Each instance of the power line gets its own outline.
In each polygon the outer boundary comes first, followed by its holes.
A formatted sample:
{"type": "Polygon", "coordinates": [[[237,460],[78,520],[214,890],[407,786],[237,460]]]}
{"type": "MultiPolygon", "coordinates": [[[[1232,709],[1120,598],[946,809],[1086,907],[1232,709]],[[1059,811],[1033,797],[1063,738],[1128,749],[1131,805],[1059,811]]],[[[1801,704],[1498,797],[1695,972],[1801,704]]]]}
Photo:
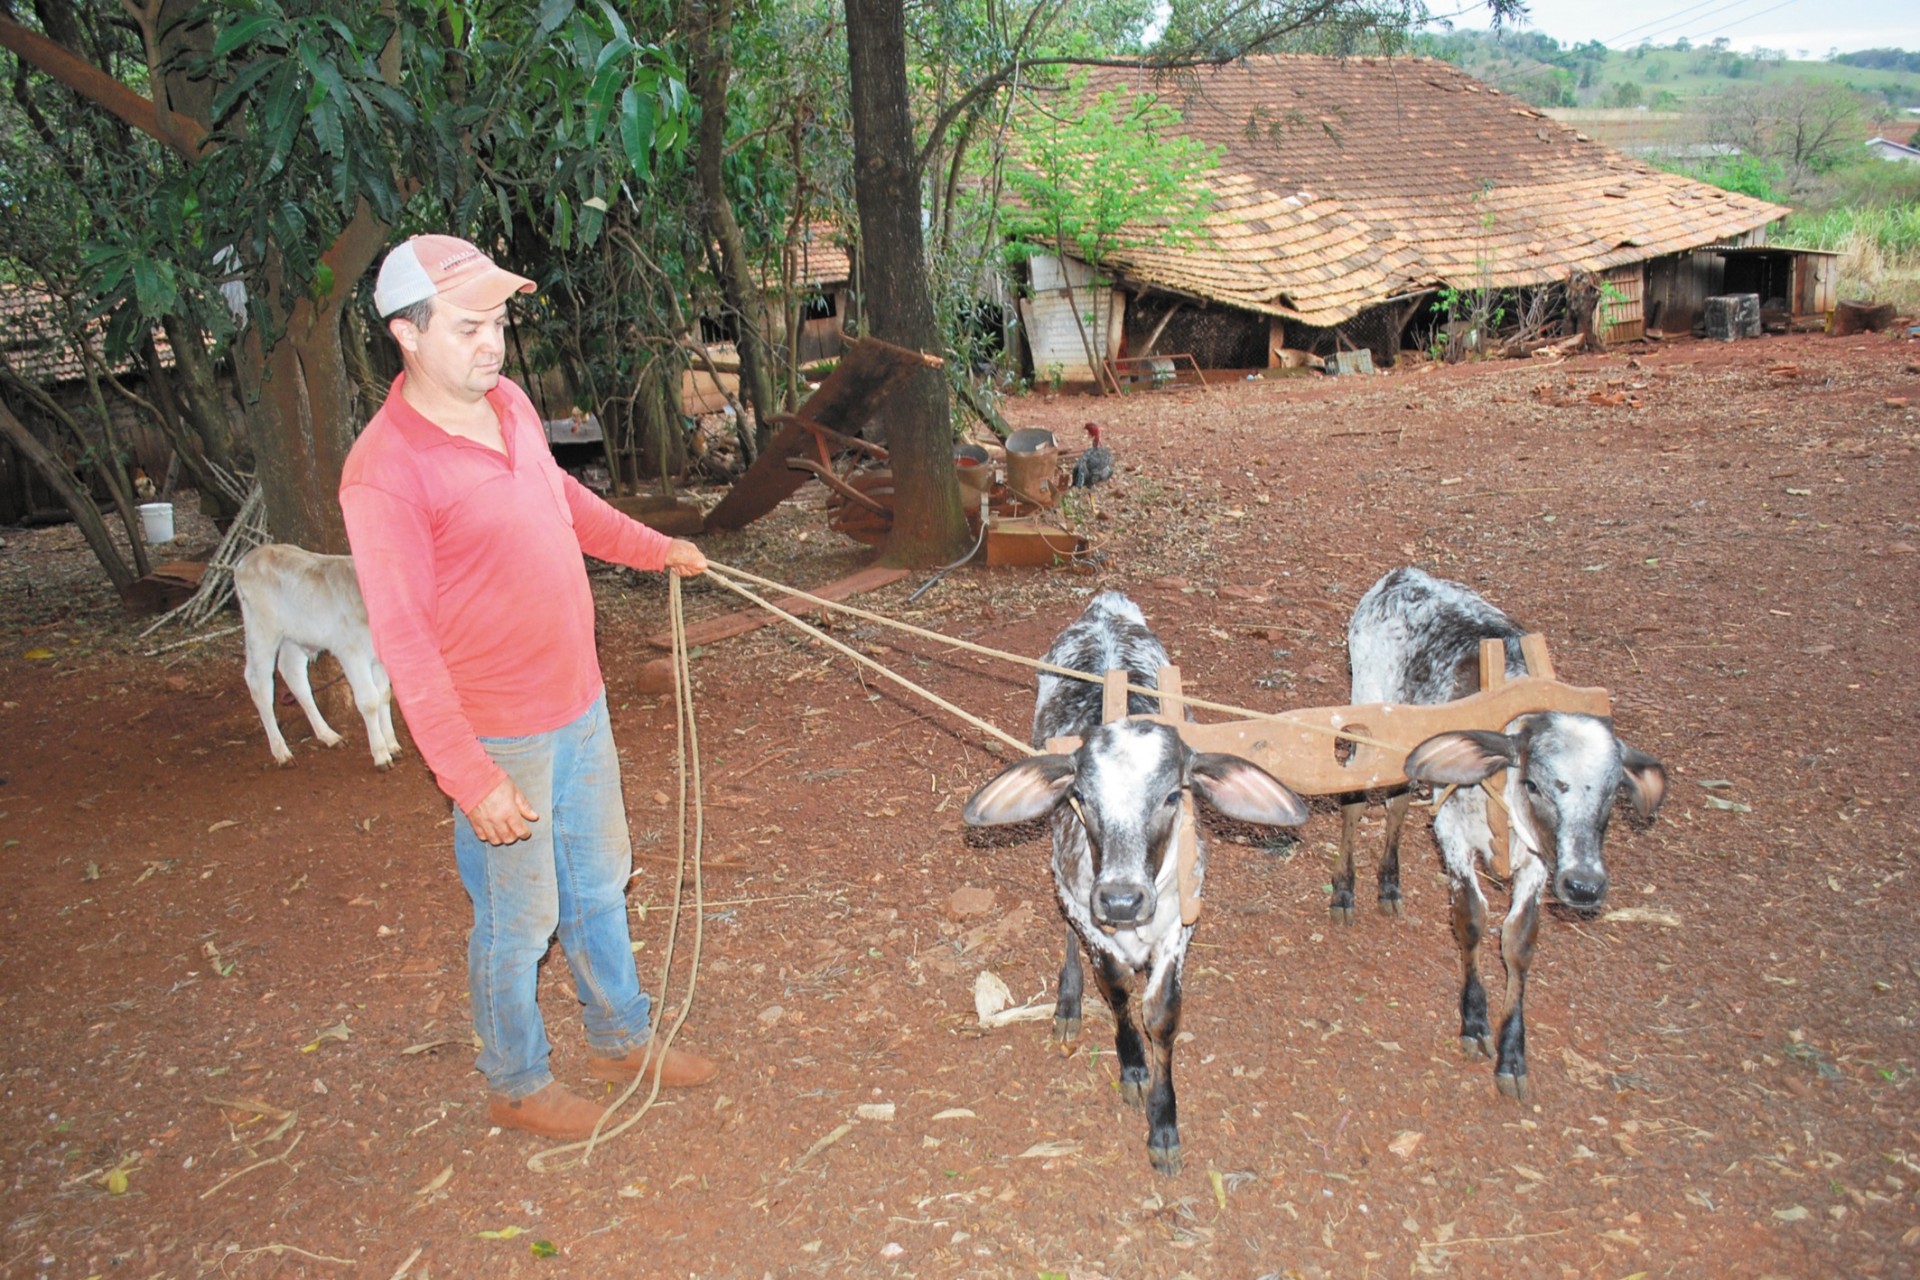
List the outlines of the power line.
{"type": "Polygon", "coordinates": [[[1780,9],[1799,2],[1799,0],[1781,0],[1781,2],[1765,9],[1738,19],[1715,30],[1693,37],[1694,41],[1710,40],[1738,26],[1780,9]]]}
{"type": "Polygon", "coordinates": [[[1644,33],[1640,38],[1645,41],[1673,30],[1741,6],[1757,2],[1757,0],[1725,0],[1725,2],[1700,14],[1695,18],[1669,18],[1664,20],[1652,31],[1644,33]]]}
{"type": "Polygon", "coordinates": [[[1677,12],[1669,13],[1627,29],[1627,30],[1601,42],[1609,46],[1648,27],[1662,25],[1676,18],[1713,4],[1716,0],[1699,0],[1699,2],[1677,12]]]}

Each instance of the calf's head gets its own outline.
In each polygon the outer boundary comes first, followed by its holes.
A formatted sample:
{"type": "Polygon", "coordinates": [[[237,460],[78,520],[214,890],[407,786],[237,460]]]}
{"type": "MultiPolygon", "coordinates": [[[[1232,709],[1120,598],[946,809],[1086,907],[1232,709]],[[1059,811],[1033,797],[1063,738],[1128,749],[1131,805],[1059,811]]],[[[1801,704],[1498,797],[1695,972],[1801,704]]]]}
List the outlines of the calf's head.
{"type": "Polygon", "coordinates": [[[1190,790],[1227,817],[1267,825],[1301,825],[1308,811],[1300,798],[1260,767],[1236,756],[1191,751],[1171,726],[1141,721],[1117,721],[1096,727],[1072,755],[1039,755],[1009,767],[979,789],[966,804],[962,819],[970,825],[999,825],[1031,820],[1070,802],[1084,825],[1095,875],[1088,908],[1095,923],[1107,928],[1139,928],[1151,922],[1157,901],[1155,884],[1173,852],[1181,818],[1183,795],[1190,790]]]}
{"type": "Polygon", "coordinates": [[[1515,732],[1455,731],[1429,737],[1409,755],[1404,769],[1411,779],[1445,785],[1475,785],[1501,769],[1512,769],[1506,795],[1515,798],[1514,826],[1545,857],[1552,857],[1554,894],[1564,904],[1587,912],[1599,909],[1608,888],[1603,845],[1616,793],[1624,787],[1640,815],[1651,818],[1665,796],[1666,776],[1662,762],[1617,740],[1608,719],[1572,713],[1545,713],[1524,718],[1515,732]]]}

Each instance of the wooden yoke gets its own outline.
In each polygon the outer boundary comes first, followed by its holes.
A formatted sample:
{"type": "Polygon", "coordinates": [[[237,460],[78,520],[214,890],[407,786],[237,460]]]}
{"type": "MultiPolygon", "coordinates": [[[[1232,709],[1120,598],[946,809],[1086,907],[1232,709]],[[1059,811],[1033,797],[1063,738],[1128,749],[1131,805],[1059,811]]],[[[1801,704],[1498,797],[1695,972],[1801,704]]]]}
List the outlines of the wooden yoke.
{"type": "MultiPolygon", "coordinates": [[[[1191,749],[1236,755],[1263,766],[1300,795],[1346,795],[1405,784],[1404,761],[1415,746],[1440,732],[1463,730],[1501,731],[1520,716],[1550,711],[1610,716],[1610,700],[1606,688],[1571,686],[1557,681],[1544,636],[1529,633],[1520,639],[1528,675],[1508,679],[1503,642],[1494,639],[1483,646],[1481,690],[1466,697],[1437,705],[1370,704],[1309,708],[1254,718],[1203,724],[1184,721],[1179,668],[1160,669],[1161,713],[1147,718],[1174,725],[1191,749]],[[1342,731],[1366,741],[1340,738],[1342,731]]],[[[1493,829],[1495,871],[1504,877],[1511,874],[1507,840],[1508,823],[1496,776],[1484,784],[1494,798],[1488,803],[1488,820],[1493,829]]],[[[1126,716],[1125,672],[1108,672],[1104,678],[1103,719],[1112,720],[1126,716]]],[[[1080,746],[1077,737],[1049,740],[1047,750],[1070,754],[1080,746]]],[[[1183,917],[1187,911],[1187,885],[1183,878],[1183,917]]]]}
{"type": "MultiPolygon", "coordinates": [[[[1182,797],[1182,820],[1176,853],[1182,924],[1194,925],[1200,916],[1200,899],[1196,877],[1198,855],[1196,813],[1190,792],[1182,797]]],[[[1183,733],[1194,726],[1185,723],[1181,676],[1178,667],[1169,666],[1158,669],[1157,686],[1160,692],[1160,710],[1158,714],[1139,718],[1170,724],[1183,733]]],[[[1124,669],[1112,669],[1104,674],[1102,686],[1102,722],[1112,722],[1128,718],[1129,672],[1124,669]]],[[[1068,755],[1079,748],[1082,740],[1076,737],[1048,739],[1046,751],[1068,755]]]]}
{"type": "MultiPolygon", "coordinates": [[[[1504,800],[1505,770],[1498,770],[1480,784],[1487,796],[1485,806],[1494,874],[1503,879],[1511,877],[1511,864],[1508,815],[1504,800]]],[[[1498,638],[1486,638],[1480,642],[1479,663],[1480,687],[1483,692],[1497,691],[1507,684],[1505,642],[1498,638]]]]}
{"type": "MultiPolygon", "coordinates": [[[[1198,847],[1197,816],[1191,791],[1183,791],[1181,802],[1182,819],[1176,850],[1180,910],[1183,925],[1196,925],[1200,915],[1200,897],[1197,876],[1198,847]]],[[[1181,675],[1178,666],[1160,667],[1157,674],[1157,686],[1160,692],[1160,713],[1155,719],[1183,732],[1186,727],[1181,675]]]]}
{"type": "MultiPolygon", "coordinates": [[[[1505,770],[1499,770],[1480,784],[1487,795],[1486,816],[1490,837],[1493,873],[1501,879],[1511,878],[1510,819],[1504,800],[1505,770]]],[[[1490,638],[1482,640],[1480,648],[1480,682],[1482,692],[1498,690],[1507,685],[1505,645],[1503,639],[1490,638]]],[[[1530,633],[1521,638],[1522,651],[1528,675],[1546,681],[1554,681],[1554,668],[1543,636],[1530,633]]],[[[1603,711],[1590,714],[1608,714],[1603,711]]]]}

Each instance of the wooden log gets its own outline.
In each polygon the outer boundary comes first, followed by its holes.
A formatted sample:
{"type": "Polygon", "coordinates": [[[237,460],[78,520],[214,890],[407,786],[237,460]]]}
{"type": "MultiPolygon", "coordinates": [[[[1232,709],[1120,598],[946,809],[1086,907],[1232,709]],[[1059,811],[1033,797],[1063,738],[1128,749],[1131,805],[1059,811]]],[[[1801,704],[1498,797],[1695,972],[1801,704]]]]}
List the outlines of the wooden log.
{"type": "Polygon", "coordinates": [[[1891,326],[1896,315],[1893,304],[1878,304],[1865,300],[1841,300],[1836,306],[1829,332],[1835,336],[1845,336],[1858,333],[1882,331],[1891,326]]]}

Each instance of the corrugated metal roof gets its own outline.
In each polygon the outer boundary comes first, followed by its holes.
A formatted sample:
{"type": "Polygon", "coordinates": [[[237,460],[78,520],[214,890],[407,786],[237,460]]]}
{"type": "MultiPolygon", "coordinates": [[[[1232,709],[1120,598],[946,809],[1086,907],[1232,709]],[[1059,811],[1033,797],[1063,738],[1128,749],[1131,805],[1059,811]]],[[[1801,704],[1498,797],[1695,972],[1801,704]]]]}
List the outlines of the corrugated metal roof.
{"type": "Polygon", "coordinates": [[[1429,287],[1510,287],[1545,283],[1734,238],[1786,215],[1779,206],[1661,171],[1591,141],[1520,101],[1435,60],[1282,55],[1253,58],[1158,85],[1145,73],[1111,68],[1093,73],[1090,88],[1153,91],[1183,113],[1182,131],[1225,149],[1212,183],[1217,201],[1199,241],[1176,248],[1133,242],[1112,254],[1110,265],[1135,282],[1316,325],[1334,325],[1381,301],[1429,287]]]}

